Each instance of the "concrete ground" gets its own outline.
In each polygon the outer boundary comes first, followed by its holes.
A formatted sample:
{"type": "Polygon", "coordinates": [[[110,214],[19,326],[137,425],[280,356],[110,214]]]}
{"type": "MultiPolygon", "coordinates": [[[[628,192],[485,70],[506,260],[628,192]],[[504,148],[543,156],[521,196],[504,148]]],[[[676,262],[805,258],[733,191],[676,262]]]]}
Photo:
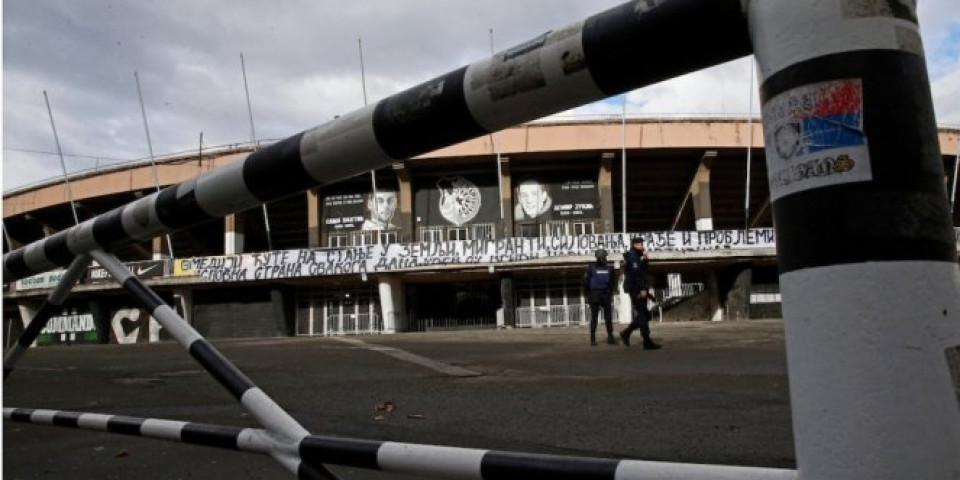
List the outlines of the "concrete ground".
{"type": "MultiPolygon", "coordinates": [[[[591,347],[584,327],[415,333],[341,340],[329,338],[280,338],[218,341],[214,344],[264,390],[314,434],[491,449],[618,458],[790,468],[795,468],[782,324],[780,320],[730,322],[654,323],[654,337],[665,346],[660,352],[606,345],[591,347]],[[377,404],[392,400],[396,410],[378,417],[377,404]]],[[[160,344],[47,347],[28,351],[3,387],[3,406],[95,412],[239,426],[258,426],[226,392],[173,342],[160,344]]],[[[3,479],[178,479],[197,478],[272,479],[294,478],[269,457],[114,434],[3,422],[3,479]]],[[[333,467],[345,479],[409,478],[384,473],[333,467]]]]}

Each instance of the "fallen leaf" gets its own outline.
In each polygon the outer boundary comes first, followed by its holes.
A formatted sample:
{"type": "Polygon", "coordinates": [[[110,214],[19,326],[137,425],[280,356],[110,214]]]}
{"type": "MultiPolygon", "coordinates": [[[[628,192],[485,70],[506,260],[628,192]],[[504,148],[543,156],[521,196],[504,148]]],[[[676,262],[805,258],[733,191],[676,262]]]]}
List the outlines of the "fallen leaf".
{"type": "Polygon", "coordinates": [[[125,449],[121,449],[113,456],[116,458],[120,458],[129,456],[129,452],[125,449]]]}
{"type": "Polygon", "coordinates": [[[395,410],[395,405],[393,401],[386,401],[379,403],[376,407],[376,411],[385,412],[391,412],[395,410]]]}
{"type": "Polygon", "coordinates": [[[407,415],[408,420],[409,419],[416,419],[420,420],[421,419],[425,419],[425,416],[420,414],[411,414],[407,415]]]}
{"type": "Polygon", "coordinates": [[[382,415],[378,415],[374,417],[375,422],[376,421],[381,421],[385,420],[385,417],[382,415]]]}

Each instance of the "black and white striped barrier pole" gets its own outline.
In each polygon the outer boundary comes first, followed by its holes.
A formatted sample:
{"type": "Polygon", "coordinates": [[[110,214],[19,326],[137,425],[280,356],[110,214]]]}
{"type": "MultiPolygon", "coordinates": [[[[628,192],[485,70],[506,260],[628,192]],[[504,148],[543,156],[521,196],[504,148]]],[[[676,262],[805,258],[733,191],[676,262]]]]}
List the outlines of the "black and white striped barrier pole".
{"type": "Polygon", "coordinates": [[[751,34],[760,73],[767,166],[775,222],[785,323],[793,421],[798,467],[803,479],[960,478],[960,275],[931,98],[914,1],[881,1],[751,0],[747,3],[751,34]]]}
{"type": "Polygon", "coordinates": [[[253,153],[247,157],[172,186],[3,256],[3,277],[9,281],[65,264],[78,254],[92,250],[112,251],[116,247],[175,231],[392,164],[405,159],[527,121],[747,55],[751,52],[747,27],[740,0],[664,0],[628,2],[446,74],[253,153]]]}
{"type": "MultiPolygon", "coordinates": [[[[187,350],[194,359],[242,404],[278,443],[295,444],[310,433],[251,381],[248,377],[228,360],[146,285],[135,276],[113,255],[95,249],[89,253],[124,289],[141,303],[177,343],[187,350]]],[[[275,449],[270,452],[278,461],[294,473],[300,470],[299,460],[291,457],[280,450],[275,449]]],[[[324,478],[337,478],[320,465],[315,465],[324,478]]]]}
{"type": "Polygon", "coordinates": [[[90,257],[84,253],[75,258],[52,291],[48,295],[16,342],[6,351],[3,361],[3,376],[5,380],[13,370],[17,362],[39,335],[53,315],[63,304],[75,284],[83,277],[90,262],[90,257]]]}
{"type": "Polygon", "coordinates": [[[287,456],[302,458],[302,468],[306,470],[315,465],[332,464],[433,478],[480,479],[548,478],[567,479],[623,480],[795,480],[798,472],[791,470],[749,467],[706,465],[534,454],[395,442],[381,442],[320,436],[306,436],[296,446],[278,445],[264,430],[154,419],[37,409],[3,408],[3,419],[10,421],[102,431],[268,455],[275,448],[285,448],[287,456]]]}

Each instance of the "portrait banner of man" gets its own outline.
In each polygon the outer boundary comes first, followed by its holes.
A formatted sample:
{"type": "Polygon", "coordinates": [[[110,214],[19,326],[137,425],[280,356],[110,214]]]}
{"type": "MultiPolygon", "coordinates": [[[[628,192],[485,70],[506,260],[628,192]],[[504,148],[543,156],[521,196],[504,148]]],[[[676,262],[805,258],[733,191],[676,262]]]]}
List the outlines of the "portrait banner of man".
{"type": "Polygon", "coordinates": [[[552,199],[548,191],[546,186],[536,179],[527,179],[520,182],[517,188],[517,200],[514,212],[515,220],[526,220],[535,219],[549,213],[552,205],[552,199]]]}
{"type": "Polygon", "coordinates": [[[514,221],[540,221],[570,219],[587,219],[596,218],[599,214],[599,195],[596,182],[589,173],[579,172],[573,172],[561,175],[546,175],[522,179],[515,189],[514,221]]]}
{"type": "Polygon", "coordinates": [[[379,190],[374,194],[369,196],[366,203],[367,214],[362,226],[361,230],[390,230],[399,228],[394,221],[398,205],[397,191],[385,190],[379,190]]]}

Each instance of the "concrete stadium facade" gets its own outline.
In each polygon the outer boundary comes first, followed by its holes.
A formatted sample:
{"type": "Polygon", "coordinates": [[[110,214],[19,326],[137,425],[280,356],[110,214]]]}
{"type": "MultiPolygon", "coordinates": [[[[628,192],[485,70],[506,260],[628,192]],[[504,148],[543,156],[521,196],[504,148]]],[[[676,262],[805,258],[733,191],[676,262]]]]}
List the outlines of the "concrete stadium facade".
{"type": "MultiPolygon", "coordinates": [[[[729,320],[779,316],[779,290],[762,130],[759,120],[722,118],[608,119],[527,123],[426,154],[375,172],[298,194],[197,227],[122,248],[116,254],[203,334],[212,338],[255,336],[372,334],[457,328],[534,327],[583,324],[588,317],[579,277],[594,248],[605,247],[616,261],[632,235],[647,237],[658,302],[657,318],[667,321],[695,319],[729,320]]],[[[69,190],[57,179],[4,194],[5,252],[72,226],[71,194],[82,221],[154,192],[156,177],[163,188],[245,157],[253,148],[245,145],[160,159],[154,167],[142,162],[72,176],[69,190]]],[[[41,335],[40,343],[130,343],[165,339],[162,328],[95,265],[41,335]]],[[[4,285],[4,337],[14,340],[62,272],[55,271],[4,285]]],[[[948,196],[954,187],[960,129],[941,128],[939,138],[948,196]]],[[[629,302],[617,300],[617,321],[629,318],[629,302]]],[[[960,225],[960,210],[953,210],[953,225],[960,225]]]]}

